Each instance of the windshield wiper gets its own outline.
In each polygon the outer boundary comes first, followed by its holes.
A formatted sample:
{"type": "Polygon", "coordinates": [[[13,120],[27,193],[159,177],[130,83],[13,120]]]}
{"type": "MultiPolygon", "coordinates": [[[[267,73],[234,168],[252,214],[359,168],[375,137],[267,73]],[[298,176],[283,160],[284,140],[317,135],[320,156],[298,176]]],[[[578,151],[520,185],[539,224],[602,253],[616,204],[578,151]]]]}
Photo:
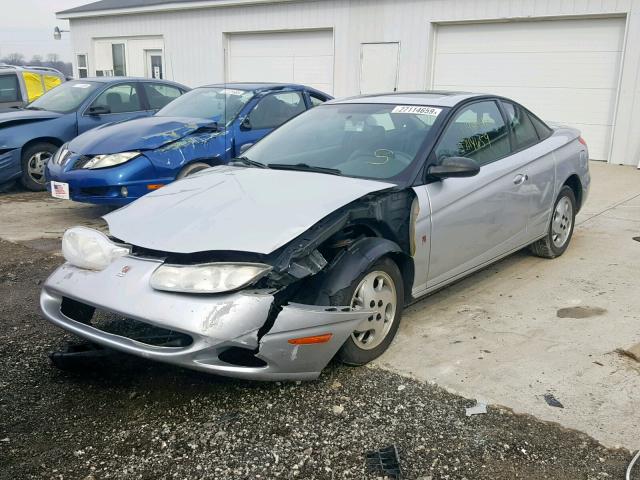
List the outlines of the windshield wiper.
{"type": "Polygon", "coordinates": [[[269,168],[285,170],[307,171],[312,172],[323,173],[335,175],[340,175],[342,174],[341,170],[327,167],[312,166],[305,163],[291,164],[285,164],[271,163],[267,165],[269,168]]]}
{"type": "Polygon", "coordinates": [[[268,168],[270,167],[262,163],[252,160],[245,156],[240,156],[242,157],[237,157],[232,159],[231,161],[244,164],[245,165],[261,168],[268,168]]]}
{"type": "Polygon", "coordinates": [[[44,108],[32,106],[27,106],[23,108],[27,110],[33,110],[40,111],[44,110],[44,108]]]}

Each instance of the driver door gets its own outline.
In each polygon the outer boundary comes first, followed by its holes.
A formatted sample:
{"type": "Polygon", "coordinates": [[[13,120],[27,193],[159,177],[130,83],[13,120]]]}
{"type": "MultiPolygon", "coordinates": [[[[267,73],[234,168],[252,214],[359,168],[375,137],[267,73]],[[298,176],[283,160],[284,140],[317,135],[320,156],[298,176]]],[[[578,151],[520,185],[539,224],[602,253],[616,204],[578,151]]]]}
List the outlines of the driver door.
{"type": "Polygon", "coordinates": [[[78,116],[78,135],[86,131],[108,123],[121,121],[151,115],[153,112],[147,110],[143,103],[138,91],[138,82],[122,83],[108,87],[78,116]],[[92,113],[93,109],[97,113],[92,113]]]}
{"type": "Polygon", "coordinates": [[[509,132],[497,103],[492,100],[485,100],[466,105],[460,109],[445,129],[434,151],[432,161],[437,162],[446,156],[462,156],[474,159],[480,166],[479,175],[466,178],[448,178],[428,184],[426,188],[431,204],[432,227],[431,236],[431,248],[427,288],[432,289],[517,248],[525,241],[528,216],[527,176],[524,170],[526,162],[522,157],[512,156],[509,132]]]}

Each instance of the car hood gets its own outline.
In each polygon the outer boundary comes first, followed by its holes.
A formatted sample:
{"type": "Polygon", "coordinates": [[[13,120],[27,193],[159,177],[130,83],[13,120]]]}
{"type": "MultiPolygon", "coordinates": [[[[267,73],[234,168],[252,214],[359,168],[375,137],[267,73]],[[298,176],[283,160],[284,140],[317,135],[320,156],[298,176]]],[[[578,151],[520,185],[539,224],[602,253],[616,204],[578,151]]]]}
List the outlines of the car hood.
{"type": "Polygon", "coordinates": [[[55,112],[34,110],[22,110],[17,109],[13,110],[0,112],[0,128],[4,128],[22,124],[35,122],[57,118],[63,115],[63,114],[55,112]]]}
{"type": "Polygon", "coordinates": [[[108,124],[89,131],[75,138],[69,145],[69,149],[74,152],[85,155],[92,155],[114,153],[136,150],[143,151],[156,149],[162,146],[180,139],[207,125],[213,124],[211,120],[207,119],[176,117],[162,117],[152,116],[108,124]]]}
{"type": "Polygon", "coordinates": [[[294,239],[333,211],[367,194],[396,186],[389,183],[319,173],[225,166],[209,168],[144,196],[127,206],[105,216],[112,236],[139,247],[173,253],[191,253],[205,251],[238,251],[268,254],[294,239]]]}

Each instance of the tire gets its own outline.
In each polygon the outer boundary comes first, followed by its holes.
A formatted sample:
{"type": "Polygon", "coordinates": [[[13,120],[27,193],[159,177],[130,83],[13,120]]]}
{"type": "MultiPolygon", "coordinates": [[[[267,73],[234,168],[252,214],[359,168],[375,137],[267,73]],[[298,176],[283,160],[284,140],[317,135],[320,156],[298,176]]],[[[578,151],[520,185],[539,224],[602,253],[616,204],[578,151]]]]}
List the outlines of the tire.
{"type": "Polygon", "coordinates": [[[19,182],[27,189],[33,191],[40,191],[45,190],[45,180],[44,171],[46,164],[55,154],[59,147],[51,143],[45,142],[39,142],[30,146],[23,150],[21,162],[22,170],[22,174],[19,182]]]}
{"type": "Polygon", "coordinates": [[[541,239],[530,245],[530,249],[534,255],[544,258],[551,259],[555,258],[563,254],[566,250],[571,240],[575,223],[576,207],[576,202],[575,195],[572,189],[565,185],[560,191],[556,200],[552,211],[547,234],[541,239]]]}
{"type": "Polygon", "coordinates": [[[404,292],[402,276],[398,267],[389,257],[383,257],[377,261],[347,287],[339,291],[329,299],[332,306],[338,306],[350,305],[355,308],[372,308],[378,312],[368,318],[364,326],[373,325],[381,325],[381,336],[376,338],[375,334],[355,331],[346,341],[337,354],[337,358],[345,364],[357,366],[363,365],[380,356],[388,347],[395,336],[400,323],[404,302],[404,292]],[[371,297],[371,292],[362,284],[380,281],[381,278],[383,282],[383,289],[373,298],[377,298],[377,304],[371,297]],[[369,304],[362,305],[358,297],[369,304]],[[372,302],[376,303],[374,307],[370,307],[372,302]],[[365,346],[368,341],[370,346],[365,346]],[[385,282],[390,282],[389,286],[385,282]],[[384,326],[385,322],[388,326],[384,326]]]}
{"type": "Polygon", "coordinates": [[[195,162],[187,165],[181,170],[176,178],[178,180],[186,177],[190,175],[210,167],[210,165],[203,162],[195,162]]]}

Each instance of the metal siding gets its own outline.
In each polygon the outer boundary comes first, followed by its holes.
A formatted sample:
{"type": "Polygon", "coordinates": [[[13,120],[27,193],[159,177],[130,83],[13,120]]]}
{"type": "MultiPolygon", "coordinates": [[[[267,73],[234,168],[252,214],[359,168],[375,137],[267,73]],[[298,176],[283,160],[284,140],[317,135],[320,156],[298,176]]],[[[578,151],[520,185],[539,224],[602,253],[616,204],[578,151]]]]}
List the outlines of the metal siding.
{"type": "Polygon", "coordinates": [[[364,42],[400,42],[399,90],[425,89],[430,83],[431,65],[433,58],[434,22],[494,21],[523,20],[538,17],[551,17],[601,15],[605,16],[617,14],[628,15],[627,46],[624,53],[611,159],[613,163],[637,164],[640,156],[640,137],[634,133],[633,126],[640,124],[640,93],[637,86],[640,76],[640,0],[333,0],[309,0],[289,3],[250,5],[76,19],[71,19],[72,41],[75,54],[89,53],[89,70],[94,73],[92,38],[109,37],[162,36],[164,40],[166,77],[192,86],[224,80],[224,64],[225,34],[236,32],[333,28],[335,46],[334,69],[334,91],[336,96],[354,95],[358,92],[360,44],[364,42]]]}

